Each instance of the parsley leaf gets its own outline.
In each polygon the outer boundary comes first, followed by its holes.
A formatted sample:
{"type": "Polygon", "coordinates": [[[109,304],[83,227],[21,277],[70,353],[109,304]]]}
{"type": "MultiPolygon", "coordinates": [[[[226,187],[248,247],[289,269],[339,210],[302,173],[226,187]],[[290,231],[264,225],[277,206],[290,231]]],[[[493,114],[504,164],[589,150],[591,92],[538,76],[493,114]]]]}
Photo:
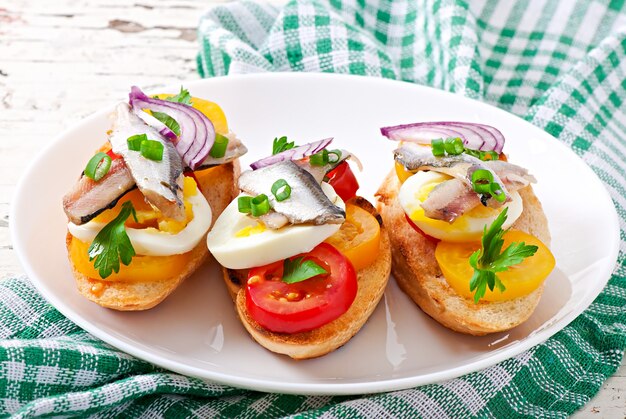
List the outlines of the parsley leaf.
{"type": "MultiPolygon", "coordinates": [[[[152,112],[152,114],[155,118],[163,123],[178,136],[180,135],[180,127],[178,123],[171,117],[165,113],[159,112],[152,112]]],[[[191,106],[191,96],[188,90],[181,87],[180,92],[176,95],[170,96],[164,99],[168,101],[185,104],[191,106]]]]}
{"type": "Polygon", "coordinates": [[[133,218],[137,221],[135,210],[131,202],[128,201],[123,204],[120,212],[117,217],[110,222],[98,233],[88,249],[89,260],[91,261],[95,259],[94,268],[98,270],[100,275],[103,279],[111,275],[112,272],[119,272],[120,266],[120,260],[125,265],[129,265],[135,253],[134,249],[126,232],[124,224],[128,217],[132,214],[133,218]]]}
{"type": "Polygon", "coordinates": [[[283,276],[282,281],[289,284],[300,282],[314,277],[319,275],[329,273],[325,269],[313,261],[311,260],[304,260],[304,257],[299,257],[294,259],[285,259],[283,267],[283,276]]]}
{"type": "Polygon", "coordinates": [[[283,136],[279,138],[275,138],[273,141],[273,146],[272,155],[274,155],[287,150],[291,149],[295,147],[295,142],[288,142],[287,136],[283,136]]]}
{"type": "Polygon", "coordinates": [[[178,136],[180,135],[180,127],[176,120],[175,120],[171,117],[165,113],[152,111],[152,116],[156,117],[155,118],[163,123],[178,136]]]}
{"type": "Polygon", "coordinates": [[[474,272],[470,282],[470,292],[475,292],[474,297],[474,302],[478,303],[481,298],[485,295],[487,286],[492,292],[496,286],[502,293],[506,288],[495,273],[507,271],[509,267],[521,263],[525,258],[533,256],[538,249],[536,245],[527,245],[523,242],[516,242],[512,243],[502,252],[502,247],[504,243],[503,236],[507,230],[503,230],[502,227],[507,218],[508,208],[505,208],[499,215],[489,228],[485,226],[482,241],[482,248],[474,252],[469,259],[469,264],[474,268],[474,272]]]}
{"type": "Polygon", "coordinates": [[[192,97],[187,89],[184,89],[181,85],[180,91],[177,95],[171,96],[166,98],[165,100],[172,102],[182,103],[191,106],[191,101],[192,97]]]}

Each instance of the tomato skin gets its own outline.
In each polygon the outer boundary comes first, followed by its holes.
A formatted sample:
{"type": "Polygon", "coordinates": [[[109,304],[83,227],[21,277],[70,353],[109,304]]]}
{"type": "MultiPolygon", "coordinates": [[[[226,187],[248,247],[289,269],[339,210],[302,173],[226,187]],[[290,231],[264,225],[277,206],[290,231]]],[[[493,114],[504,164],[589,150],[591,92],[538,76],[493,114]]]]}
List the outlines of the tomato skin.
{"type": "Polygon", "coordinates": [[[422,230],[411,220],[409,216],[405,213],[405,218],[411,227],[417,232],[422,235],[427,239],[432,242],[436,244],[440,242],[440,240],[434,237],[427,234],[422,230]]]}
{"type": "Polygon", "coordinates": [[[356,274],[352,265],[347,258],[332,246],[322,242],[309,253],[295,256],[291,259],[302,256],[315,261],[329,271],[329,275],[322,275],[296,283],[290,284],[282,282],[283,268],[283,261],[250,269],[245,291],[247,310],[251,317],[265,329],[281,333],[298,333],[316,329],[338,318],[348,310],[356,297],[357,289],[356,274]]]}
{"type": "Polygon", "coordinates": [[[356,193],[359,188],[358,182],[348,163],[344,161],[326,175],[330,179],[329,183],[334,189],[337,194],[341,197],[344,202],[356,196],[356,193]]]}

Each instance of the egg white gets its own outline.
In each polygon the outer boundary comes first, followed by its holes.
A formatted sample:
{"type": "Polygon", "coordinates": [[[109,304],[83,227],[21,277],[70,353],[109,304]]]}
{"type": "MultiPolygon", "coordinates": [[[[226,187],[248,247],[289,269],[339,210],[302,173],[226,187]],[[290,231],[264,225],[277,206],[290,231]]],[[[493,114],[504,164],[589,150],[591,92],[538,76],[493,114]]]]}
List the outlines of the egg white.
{"type": "Polygon", "coordinates": [[[502,228],[508,228],[518,219],[523,210],[523,203],[519,193],[515,192],[510,193],[511,200],[498,209],[491,209],[480,206],[466,213],[451,223],[445,221],[431,219],[425,216],[422,208],[420,198],[424,195],[421,189],[450,179],[449,176],[432,171],[420,171],[408,178],[401,186],[398,196],[400,204],[413,223],[425,233],[440,240],[456,242],[462,242],[478,240],[482,237],[484,227],[490,225],[504,208],[508,208],[508,216],[502,228]]]}
{"type": "MultiPolygon", "coordinates": [[[[125,228],[136,254],[148,256],[166,256],[185,253],[192,250],[203,238],[211,225],[212,219],[212,210],[204,196],[199,190],[193,195],[186,197],[187,201],[191,205],[193,213],[193,219],[179,232],[175,234],[160,231],[152,227],[143,229],[125,228]]],[[[80,225],[68,222],[68,230],[73,236],[82,241],[88,243],[93,241],[98,233],[106,224],[93,221],[80,225]]]]}
{"type": "MultiPolygon", "coordinates": [[[[237,198],[227,206],[207,236],[207,246],[217,261],[223,266],[230,269],[243,269],[261,266],[302,253],[308,252],[340,229],[341,224],[310,225],[288,225],[276,230],[260,227],[262,231],[246,235],[237,235],[242,229],[259,227],[259,221],[238,211],[237,198]]],[[[345,209],[345,204],[330,185],[322,182],[322,188],[331,201],[340,208],[345,209]]]]}

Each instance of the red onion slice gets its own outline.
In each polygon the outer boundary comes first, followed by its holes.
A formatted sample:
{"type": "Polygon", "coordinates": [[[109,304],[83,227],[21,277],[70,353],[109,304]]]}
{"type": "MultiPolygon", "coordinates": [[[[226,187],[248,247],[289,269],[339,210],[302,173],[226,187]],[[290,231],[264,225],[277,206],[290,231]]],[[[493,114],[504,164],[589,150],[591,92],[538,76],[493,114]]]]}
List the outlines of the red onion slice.
{"type": "MultiPolygon", "coordinates": [[[[129,95],[129,102],[135,113],[143,112],[143,109],[165,113],[175,120],[180,125],[180,135],[173,142],[178,152],[181,156],[184,162],[193,170],[204,161],[209,154],[215,140],[215,131],[212,123],[204,114],[189,105],[157,99],[151,98],[146,95],[137,87],[133,86],[129,95]]],[[[163,124],[159,125],[155,127],[163,133],[163,124]]]]}
{"type": "Polygon", "coordinates": [[[319,152],[328,146],[332,142],[333,138],[325,139],[299,146],[265,158],[261,159],[250,164],[250,167],[254,170],[287,160],[299,160],[319,152]]]}
{"type": "Polygon", "coordinates": [[[465,147],[469,149],[484,151],[494,151],[501,154],[505,141],[503,134],[495,127],[483,124],[465,122],[444,121],[440,122],[424,122],[386,127],[381,128],[381,134],[392,140],[414,142],[422,144],[430,144],[431,139],[457,137],[462,139],[465,147]]]}

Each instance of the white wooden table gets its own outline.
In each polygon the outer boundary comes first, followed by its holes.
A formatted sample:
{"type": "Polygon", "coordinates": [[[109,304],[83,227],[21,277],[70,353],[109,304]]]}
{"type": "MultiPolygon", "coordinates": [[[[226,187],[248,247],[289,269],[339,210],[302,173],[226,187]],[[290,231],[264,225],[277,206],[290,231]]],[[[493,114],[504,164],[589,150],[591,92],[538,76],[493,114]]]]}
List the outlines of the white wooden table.
{"type": "MultiPolygon", "coordinates": [[[[29,161],[49,140],[87,115],[126,96],[130,85],[136,84],[147,90],[197,78],[195,59],[197,51],[196,28],[200,15],[216,1],[169,0],[0,0],[0,160],[0,278],[21,275],[23,271],[12,248],[8,228],[10,203],[18,180],[29,161]]],[[[607,381],[597,397],[590,401],[576,416],[626,418],[626,362],[616,375],[607,381]]]]}

